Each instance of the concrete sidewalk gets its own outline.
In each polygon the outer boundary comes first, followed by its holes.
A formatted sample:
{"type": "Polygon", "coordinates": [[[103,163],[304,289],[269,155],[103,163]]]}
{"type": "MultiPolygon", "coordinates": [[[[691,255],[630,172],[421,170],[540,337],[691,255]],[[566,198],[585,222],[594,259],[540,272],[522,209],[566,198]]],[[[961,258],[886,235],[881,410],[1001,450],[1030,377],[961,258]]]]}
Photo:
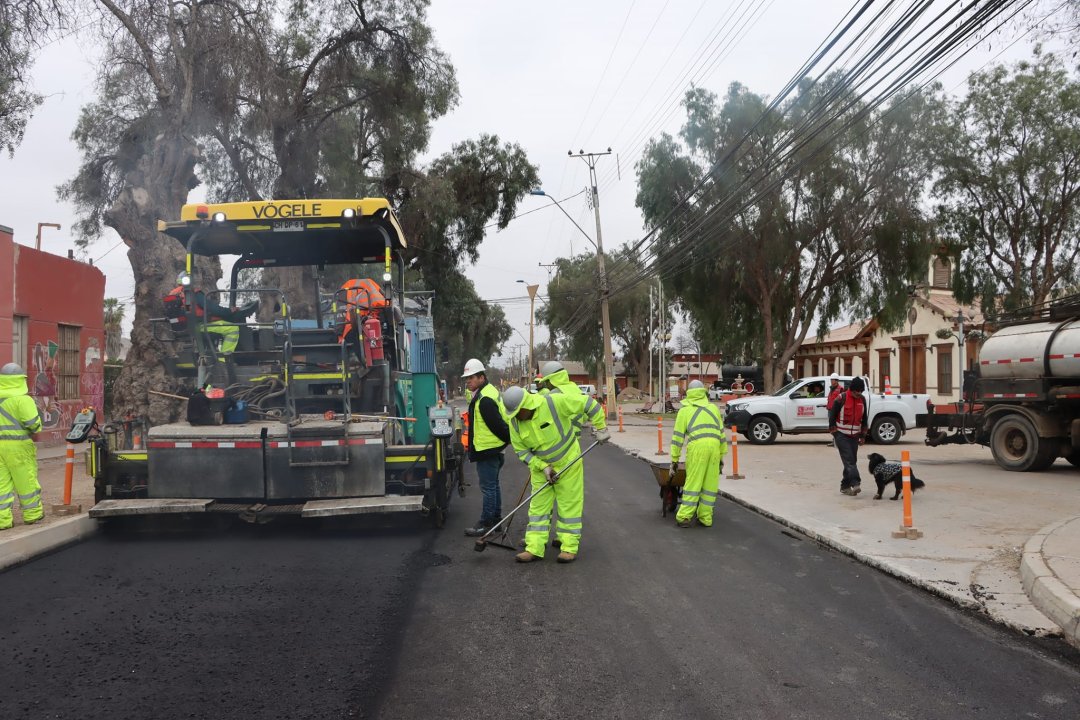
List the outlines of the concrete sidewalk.
{"type": "MultiPolygon", "coordinates": [[[[754,446],[739,437],[739,470],[745,479],[727,479],[732,472],[732,454],[729,450],[720,489],[722,495],[873,566],[989,616],[1027,634],[1063,637],[1080,647],[1080,471],[1062,460],[1043,473],[1010,473],[997,467],[988,449],[978,446],[925,447],[917,430],[894,446],[867,446],[859,452],[864,492],[852,498],[839,493],[841,462],[825,435],[783,436],[770,446],[754,446]],[[873,451],[899,461],[902,449],[911,452],[913,472],[928,485],[914,495],[913,521],[924,537],[913,540],[892,538],[902,523],[902,501],[891,502],[891,485],[882,500],[872,500],[877,488],[866,466],[866,455],[873,451]]],[[[666,417],[663,427],[663,455],[659,455],[656,420],[625,414],[623,433],[612,427],[613,443],[648,462],[668,465],[673,421],[666,417]]],[[[653,482],[652,474],[641,474],[642,482],[653,482]]]]}
{"type": "Polygon", "coordinates": [[[14,527],[0,532],[0,570],[26,561],[36,556],[78,540],[96,529],[96,521],[90,521],[87,512],[93,504],[94,495],[93,480],[86,475],[83,455],[86,444],[76,446],[72,480],[72,502],[67,515],[55,508],[63,503],[66,446],[38,448],[39,479],[45,510],[44,518],[33,525],[23,525],[18,503],[14,508],[14,527]]]}

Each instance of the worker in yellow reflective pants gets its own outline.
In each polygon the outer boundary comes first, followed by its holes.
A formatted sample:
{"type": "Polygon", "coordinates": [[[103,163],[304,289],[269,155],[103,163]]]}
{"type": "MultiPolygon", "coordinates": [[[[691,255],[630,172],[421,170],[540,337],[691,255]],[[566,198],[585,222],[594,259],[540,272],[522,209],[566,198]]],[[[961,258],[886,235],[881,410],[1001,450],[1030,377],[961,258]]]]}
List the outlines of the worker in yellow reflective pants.
{"type": "Polygon", "coordinates": [[[718,496],[719,480],[723,457],[727,454],[727,443],[718,409],[709,401],[704,384],[697,379],[689,384],[686,398],[677,416],[671,443],[671,470],[673,474],[678,468],[682,447],[686,446],[686,479],[676,519],[679,527],[690,527],[695,515],[702,526],[709,527],[713,524],[714,507],[718,496]]]}
{"type": "Polygon", "coordinates": [[[42,422],[33,399],[28,394],[25,371],[15,363],[9,363],[0,368],[0,530],[11,528],[13,524],[12,506],[17,498],[20,504],[24,523],[33,524],[43,518],[43,505],[40,485],[38,481],[36,447],[34,443],[37,434],[42,428],[42,422]]]}

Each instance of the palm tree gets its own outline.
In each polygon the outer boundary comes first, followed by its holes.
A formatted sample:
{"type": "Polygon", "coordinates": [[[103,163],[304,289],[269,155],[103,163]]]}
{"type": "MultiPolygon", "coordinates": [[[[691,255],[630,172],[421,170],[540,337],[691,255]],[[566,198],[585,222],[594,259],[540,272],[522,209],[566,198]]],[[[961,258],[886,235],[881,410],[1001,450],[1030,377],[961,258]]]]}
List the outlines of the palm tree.
{"type": "Polygon", "coordinates": [[[117,361],[121,352],[121,326],[125,312],[125,306],[116,298],[105,298],[104,303],[104,321],[106,357],[108,361],[117,361]]]}

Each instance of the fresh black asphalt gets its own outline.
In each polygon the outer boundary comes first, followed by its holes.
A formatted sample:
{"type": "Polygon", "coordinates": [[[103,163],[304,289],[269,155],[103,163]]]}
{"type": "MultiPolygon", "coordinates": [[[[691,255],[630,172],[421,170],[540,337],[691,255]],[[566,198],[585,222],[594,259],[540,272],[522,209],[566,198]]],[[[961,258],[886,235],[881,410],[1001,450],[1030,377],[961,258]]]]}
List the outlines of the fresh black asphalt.
{"type": "MultiPolygon", "coordinates": [[[[506,718],[1080,718],[1080,657],[1059,642],[1020,637],[812,542],[734,504],[721,502],[714,528],[679,529],[662,518],[654,478],[641,461],[604,446],[588,457],[585,534],[578,562],[515,564],[512,553],[494,546],[479,554],[460,531],[478,516],[479,489],[454,505],[445,530],[431,531],[412,517],[365,518],[357,522],[179,527],[172,522],[162,531],[122,528],[1,574],[0,718],[465,718],[479,720],[506,718]]],[[[503,478],[504,506],[511,507],[525,479],[524,468],[510,457],[503,478]]],[[[510,536],[518,539],[524,524],[520,519],[510,536]]]]}

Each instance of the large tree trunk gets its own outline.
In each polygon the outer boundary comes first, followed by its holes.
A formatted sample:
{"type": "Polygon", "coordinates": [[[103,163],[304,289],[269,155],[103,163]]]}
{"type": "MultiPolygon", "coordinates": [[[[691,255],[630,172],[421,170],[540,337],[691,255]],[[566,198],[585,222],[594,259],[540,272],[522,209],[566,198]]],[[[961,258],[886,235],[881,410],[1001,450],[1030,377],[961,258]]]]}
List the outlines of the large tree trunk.
{"type": "Polygon", "coordinates": [[[173,391],[179,386],[178,380],[166,376],[163,360],[169,351],[163,343],[154,340],[150,319],[163,316],[162,298],[174,287],[177,274],[184,268],[184,252],[180,243],[156,231],[156,221],[177,219],[190,189],[199,183],[193,170],[201,154],[192,140],[178,135],[163,135],[146,143],[147,150],[127,176],[127,185],[106,214],[106,224],[117,231],[128,247],[128,257],[137,282],[134,295],[135,311],[130,350],[114,390],[113,406],[120,414],[129,411],[138,416],[146,416],[152,425],[173,421],[184,408],[182,402],[149,394],[148,390],[173,391]]]}

